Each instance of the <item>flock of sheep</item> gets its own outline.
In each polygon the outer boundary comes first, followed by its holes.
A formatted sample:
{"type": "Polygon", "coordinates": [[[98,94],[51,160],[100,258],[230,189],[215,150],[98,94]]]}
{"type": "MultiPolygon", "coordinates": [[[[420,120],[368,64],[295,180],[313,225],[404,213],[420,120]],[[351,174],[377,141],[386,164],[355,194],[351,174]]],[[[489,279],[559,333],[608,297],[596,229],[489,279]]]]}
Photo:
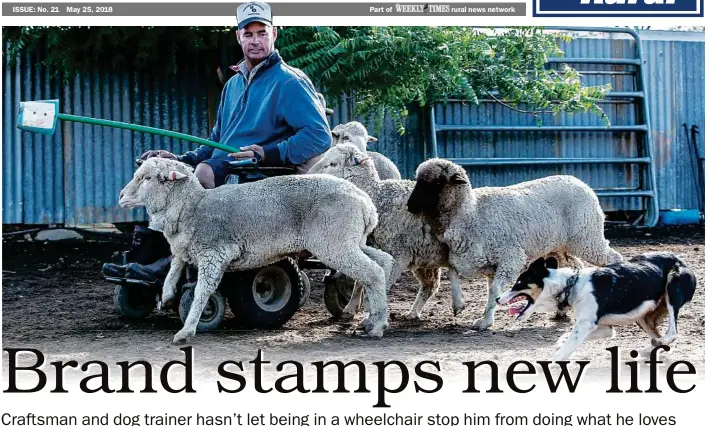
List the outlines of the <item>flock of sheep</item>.
{"type": "Polygon", "coordinates": [[[371,337],[381,337],[388,326],[387,292],[405,270],[410,270],[421,285],[407,318],[417,319],[440,285],[441,267],[449,270],[454,314],[465,308],[460,278],[485,276],[488,280],[488,301],[483,315],[472,326],[483,330],[493,325],[497,298],[524,270],[530,261],[550,254],[580,267],[582,260],[599,266],[621,261],[623,257],[609,246],[603,234],[604,215],[593,189],[572,176],[553,176],[506,187],[472,188],[465,169],[444,159],[428,159],[417,168],[415,181],[402,179],[395,165],[383,155],[365,150],[372,138],[361,123],[351,122],[333,128],[333,145],[307,175],[280,176],[242,185],[227,185],[211,190],[204,190],[188,165],[170,159],[152,158],[143,163],[119,196],[121,207],[145,206],[153,226],[164,233],[174,255],[162,292],[162,304],[174,299],[177,282],[185,265],[197,265],[198,275],[193,302],[183,328],[173,338],[174,343],[184,342],[195,334],[199,318],[211,294],[216,290],[225,271],[261,267],[295,253],[309,251],[324,264],[357,281],[352,297],[343,315],[354,317],[363,296],[366,316],[361,325],[371,337]]]}

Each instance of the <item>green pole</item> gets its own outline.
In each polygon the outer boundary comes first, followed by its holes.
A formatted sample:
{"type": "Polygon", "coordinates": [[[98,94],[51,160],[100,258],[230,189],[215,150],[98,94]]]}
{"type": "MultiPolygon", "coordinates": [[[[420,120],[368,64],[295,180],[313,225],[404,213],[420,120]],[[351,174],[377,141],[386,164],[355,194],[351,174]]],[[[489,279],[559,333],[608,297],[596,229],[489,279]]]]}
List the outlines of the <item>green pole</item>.
{"type": "Polygon", "coordinates": [[[231,153],[240,152],[240,149],[232,147],[206,139],[182,133],[161,129],[145,126],[109,120],[78,116],[68,114],[58,113],[57,119],[74,122],[111,127],[141,132],[160,136],[164,136],[186,141],[200,144],[223,150],[231,153]]]}

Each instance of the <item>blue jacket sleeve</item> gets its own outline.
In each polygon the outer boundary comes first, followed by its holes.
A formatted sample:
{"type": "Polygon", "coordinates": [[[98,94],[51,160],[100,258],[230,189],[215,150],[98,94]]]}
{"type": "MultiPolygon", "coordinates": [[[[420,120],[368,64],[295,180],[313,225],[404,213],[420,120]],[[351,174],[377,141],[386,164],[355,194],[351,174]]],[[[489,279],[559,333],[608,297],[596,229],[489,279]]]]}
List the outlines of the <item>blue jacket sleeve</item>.
{"type": "MultiPolygon", "coordinates": [[[[195,167],[201,162],[210,158],[215,149],[215,148],[204,145],[200,145],[196,150],[187,152],[178,156],[178,160],[195,167]]],[[[220,102],[216,118],[216,121],[211,133],[209,139],[215,142],[220,142],[221,136],[221,120],[226,89],[227,89],[227,85],[225,85],[222,91],[220,102]]]]}
{"type": "Polygon", "coordinates": [[[302,164],[330,148],[332,142],[330,128],[320,104],[315,89],[307,79],[294,78],[286,82],[280,95],[279,104],[283,118],[289,126],[293,128],[295,134],[289,138],[275,145],[267,146],[264,150],[265,157],[263,161],[264,165],[302,164]]]}

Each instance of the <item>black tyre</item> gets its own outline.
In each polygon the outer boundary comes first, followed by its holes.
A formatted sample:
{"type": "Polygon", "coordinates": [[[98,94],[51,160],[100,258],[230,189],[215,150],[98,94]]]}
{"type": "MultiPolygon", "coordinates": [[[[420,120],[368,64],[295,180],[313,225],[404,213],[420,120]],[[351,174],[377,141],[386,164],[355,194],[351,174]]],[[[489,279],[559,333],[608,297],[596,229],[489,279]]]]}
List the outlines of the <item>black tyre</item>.
{"type": "Polygon", "coordinates": [[[239,272],[239,283],[233,283],[228,300],[233,314],[244,326],[262,329],[277,329],[284,325],[296,312],[305,293],[304,284],[298,267],[293,259],[287,258],[262,268],[239,272]]]}
{"type": "Polygon", "coordinates": [[[324,282],[324,302],[328,311],[336,318],[340,318],[345,308],[351,299],[355,281],[352,279],[339,272],[334,273],[325,277],[324,282]]]}
{"type": "Polygon", "coordinates": [[[114,291],[114,304],[118,312],[123,318],[130,319],[141,319],[145,318],[153,312],[157,303],[155,294],[149,290],[145,291],[135,287],[116,285],[114,291]]]}
{"type": "MultiPolygon", "coordinates": [[[[203,311],[197,326],[197,331],[208,331],[217,329],[223,321],[226,310],[226,304],[225,299],[221,292],[217,289],[210,297],[208,302],[203,311]]],[[[184,290],[180,299],[180,303],[178,308],[180,319],[184,325],[191,307],[194,296],[194,286],[184,290]]]]}
{"type": "Polygon", "coordinates": [[[300,298],[299,303],[299,307],[302,307],[306,303],[310,296],[311,292],[311,283],[309,278],[304,271],[300,270],[300,278],[303,285],[303,293],[300,298]]]}

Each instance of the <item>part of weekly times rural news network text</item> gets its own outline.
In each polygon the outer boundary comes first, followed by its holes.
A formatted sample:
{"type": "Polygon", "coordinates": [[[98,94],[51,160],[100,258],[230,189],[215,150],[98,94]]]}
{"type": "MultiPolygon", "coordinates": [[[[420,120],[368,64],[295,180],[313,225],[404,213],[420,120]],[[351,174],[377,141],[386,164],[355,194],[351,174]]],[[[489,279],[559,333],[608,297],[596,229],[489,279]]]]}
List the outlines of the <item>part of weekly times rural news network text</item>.
{"type": "Polygon", "coordinates": [[[699,0],[525,0],[373,2],[306,1],[182,2],[2,2],[2,346],[0,425],[35,426],[693,426],[706,423],[705,161],[705,4],[699,0]]]}

